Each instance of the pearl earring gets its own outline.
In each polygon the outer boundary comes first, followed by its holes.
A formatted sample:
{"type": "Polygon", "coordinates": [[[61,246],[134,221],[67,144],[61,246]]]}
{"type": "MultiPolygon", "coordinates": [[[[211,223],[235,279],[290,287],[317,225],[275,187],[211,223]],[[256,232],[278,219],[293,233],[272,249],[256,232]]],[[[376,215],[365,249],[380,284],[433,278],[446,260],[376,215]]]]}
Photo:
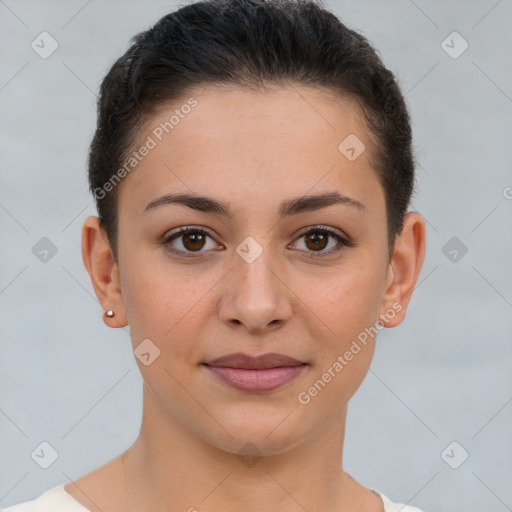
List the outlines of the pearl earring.
{"type": "Polygon", "coordinates": [[[114,312],[113,310],[109,310],[105,312],[105,316],[109,318],[113,318],[114,316],[114,312]]]}

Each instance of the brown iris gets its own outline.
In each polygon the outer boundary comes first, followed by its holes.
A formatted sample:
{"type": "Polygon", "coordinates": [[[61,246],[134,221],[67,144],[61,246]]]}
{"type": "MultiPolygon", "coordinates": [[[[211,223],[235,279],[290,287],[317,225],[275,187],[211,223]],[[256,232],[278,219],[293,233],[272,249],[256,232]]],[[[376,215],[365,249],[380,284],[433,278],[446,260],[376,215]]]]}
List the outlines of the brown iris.
{"type": "Polygon", "coordinates": [[[192,232],[190,233],[186,233],[182,234],[183,245],[189,250],[194,251],[200,250],[204,247],[205,243],[205,235],[197,232],[192,232]]]}
{"type": "Polygon", "coordinates": [[[305,235],[305,241],[307,246],[311,249],[317,250],[321,250],[325,248],[327,244],[328,235],[319,233],[317,232],[312,232],[314,233],[305,235]],[[311,247],[307,244],[311,241],[315,247],[311,247]],[[317,245],[320,244],[320,246],[317,245]]]}

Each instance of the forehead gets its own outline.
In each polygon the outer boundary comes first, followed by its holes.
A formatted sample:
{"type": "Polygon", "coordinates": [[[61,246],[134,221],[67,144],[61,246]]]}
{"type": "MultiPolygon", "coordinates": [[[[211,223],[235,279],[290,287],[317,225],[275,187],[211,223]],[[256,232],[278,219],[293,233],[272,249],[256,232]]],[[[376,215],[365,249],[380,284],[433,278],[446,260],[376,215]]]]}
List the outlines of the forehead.
{"type": "Polygon", "coordinates": [[[301,136],[304,132],[307,126],[318,132],[317,136],[349,127],[362,133],[367,128],[363,120],[364,116],[358,100],[351,96],[336,94],[330,89],[323,87],[300,86],[290,84],[283,86],[268,85],[263,88],[252,88],[228,84],[224,85],[203,85],[189,89],[181,98],[160,106],[154,116],[144,124],[142,134],[149,133],[160,124],[170,120],[174,111],[177,115],[171,122],[173,135],[180,131],[175,129],[187,119],[186,125],[214,133],[216,127],[221,128],[223,123],[227,125],[237,124],[240,129],[273,129],[272,136],[281,129],[285,134],[301,136]]]}
{"type": "Polygon", "coordinates": [[[328,90],[301,86],[273,87],[256,90],[238,86],[203,86],[191,89],[179,100],[163,106],[143,125],[135,151],[146,143],[152,147],[125,180],[126,190],[120,194],[119,207],[124,203],[140,209],[163,190],[214,194],[226,201],[234,194],[242,194],[247,200],[265,196],[306,194],[311,188],[337,190],[343,193],[364,196],[378,183],[371,165],[372,144],[359,106],[355,100],[338,96],[328,90]],[[347,158],[347,141],[359,154],[356,159],[347,158]]]}

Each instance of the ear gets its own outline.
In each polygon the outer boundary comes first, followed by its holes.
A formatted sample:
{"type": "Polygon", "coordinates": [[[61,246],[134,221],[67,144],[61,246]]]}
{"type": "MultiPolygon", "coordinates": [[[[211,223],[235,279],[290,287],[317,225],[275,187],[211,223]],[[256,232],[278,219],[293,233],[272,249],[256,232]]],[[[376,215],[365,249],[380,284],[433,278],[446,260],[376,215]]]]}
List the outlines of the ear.
{"type": "Polygon", "coordinates": [[[385,293],[382,300],[379,321],[384,327],[395,327],[403,321],[424,261],[426,246],[426,224],[422,216],[416,212],[409,212],[405,215],[403,228],[395,243],[394,253],[389,264],[385,293]]]}
{"type": "Polygon", "coordinates": [[[82,257],[96,294],[103,308],[103,319],[106,325],[113,327],[123,327],[128,324],[126,316],[120,283],[118,266],[116,262],[105,231],[100,224],[98,217],[90,216],[84,222],[82,229],[82,257]],[[105,310],[113,310],[115,314],[114,318],[109,318],[104,315],[105,310]]]}

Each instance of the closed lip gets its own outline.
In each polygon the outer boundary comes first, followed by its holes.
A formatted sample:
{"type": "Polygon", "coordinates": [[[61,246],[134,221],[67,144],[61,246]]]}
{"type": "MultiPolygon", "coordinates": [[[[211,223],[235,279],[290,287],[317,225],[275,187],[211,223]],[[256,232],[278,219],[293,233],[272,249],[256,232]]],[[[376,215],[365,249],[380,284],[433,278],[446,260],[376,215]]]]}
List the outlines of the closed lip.
{"type": "Polygon", "coordinates": [[[292,367],[305,365],[307,364],[291,357],[282,354],[274,353],[269,353],[257,356],[252,356],[242,353],[233,353],[215,359],[207,363],[202,363],[209,366],[244,369],[254,369],[258,370],[283,367],[292,367]]]}

